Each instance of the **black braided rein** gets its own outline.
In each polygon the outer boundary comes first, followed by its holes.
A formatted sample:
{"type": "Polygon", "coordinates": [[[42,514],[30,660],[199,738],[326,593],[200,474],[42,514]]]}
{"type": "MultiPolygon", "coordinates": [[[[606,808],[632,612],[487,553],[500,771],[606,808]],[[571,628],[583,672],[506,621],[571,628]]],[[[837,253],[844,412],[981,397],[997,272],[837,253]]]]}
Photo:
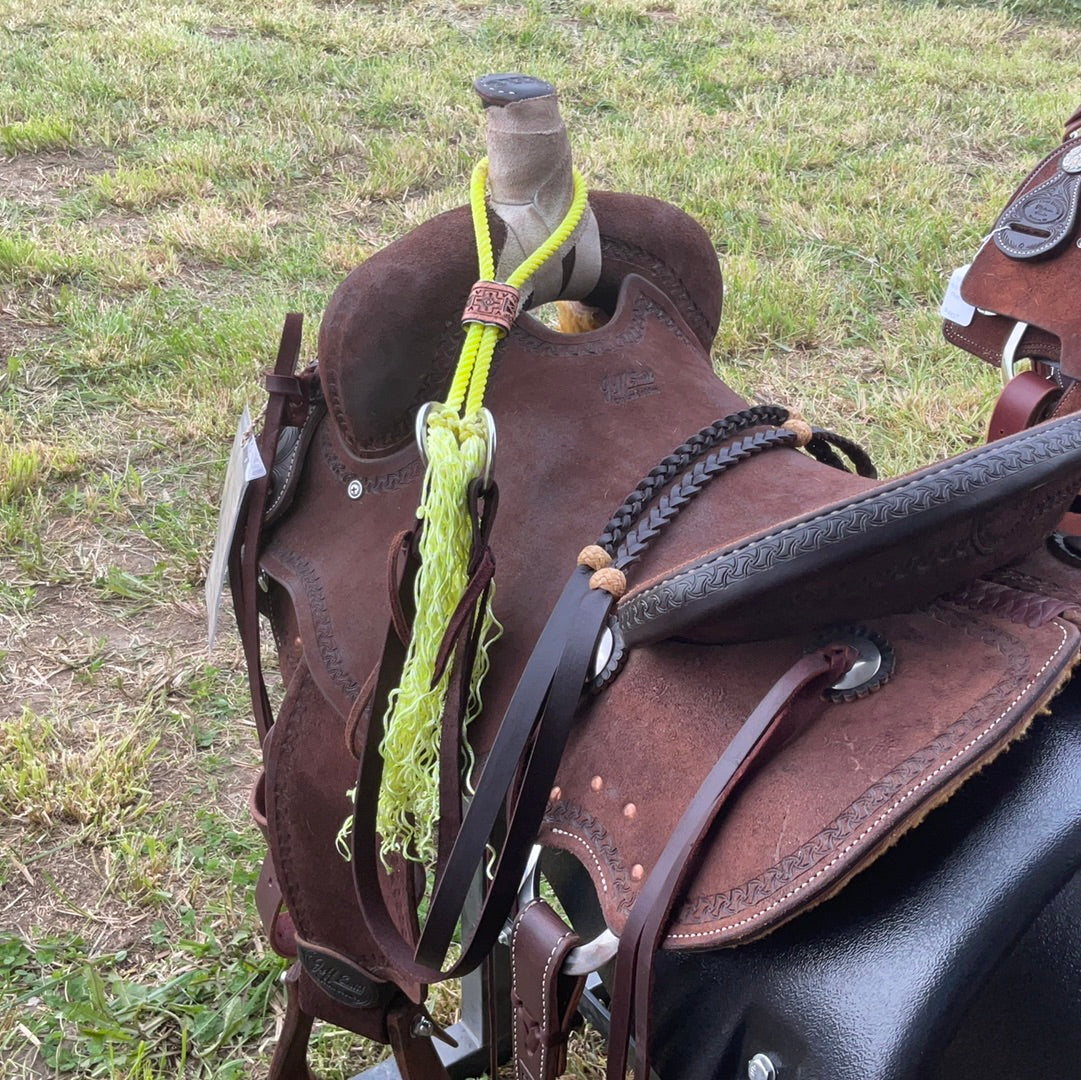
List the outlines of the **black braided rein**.
{"type": "Polygon", "coordinates": [[[712,479],[736,465],[762,452],[780,446],[795,446],[799,436],[793,431],[781,428],[771,428],[763,431],[756,432],[722,448],[698,462],[658,499],[645,520],[641,520],[627,535],[615,555],[614,565],[621,569],[633,562],[642,554],[650,542],[702,489],[712,479]]]}
{"type": "Polygon", "coordinates": [[[670,481],[673,477],[713,449],[718,443],[753,427],[782,425],[789,417],[789,411],[773,404],[753,407],[722,418],[703,428],[679,446],[650,471],[613,514],[597,543],[612,555],[627,533],[639,519],[645,505],[651,501],[658,490],[670,481]]]}
{"type": "MultiPolygon", "coordinates": [[[[700,430],[656,465],[628,496],[609,521],[598,542],[614,559],[614,566],[621,568],[636,560],[649,543],[710,480],[742,461],[777,446],[796,447],[799,437],[795,431],[781,427],[790,417],[788,410],[774,404],[753,407],[725,417],[700,430]],[[755,433],[710,454],[717,444],[752,428],[768,426],[769,430],[755,433]],[[686,470],[692,467],[657,500],[657,492],[681,470],[686,470]],[[657,503],[643,522],[642,517],[646,507],[656,499],[657,503]]],[[[813,438],[803,447],[822,464],[849,471],[837,450],[844,454],[861,477],[876,478],[877,472],[867,453],[853,441],[822,428],[812,428],[813,438]]]]}

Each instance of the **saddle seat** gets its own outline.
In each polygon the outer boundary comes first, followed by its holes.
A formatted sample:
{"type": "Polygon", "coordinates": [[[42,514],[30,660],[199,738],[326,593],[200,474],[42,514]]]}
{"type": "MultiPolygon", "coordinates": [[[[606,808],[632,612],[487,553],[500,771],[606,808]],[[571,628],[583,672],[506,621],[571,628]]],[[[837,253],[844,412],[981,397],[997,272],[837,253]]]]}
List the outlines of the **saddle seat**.
{"type": "MultiPolygon", "coordinates": [[[[1026,594],[974,590],[957,603],[938,598],[1036,548],[1081,486],[1081,417],[1067,416],[888,483],[832,468],[786,445],[746,455],[695,497],[627,570],[630,585],[608,626],[614,648],[579,716],[553,788],[539,841],[577,856],[592,878],[608,925],[617,933],[680,815],[733,734],[776,679],[838,624],[857,621],[896,658],[891,685],[853,700],[804,700],[792,711],[783,745],[727,805],[665,942],[678,949],[732,944],[763,933],[836,889],[1021,731],[1067,676],[1080,647],[1071,604],[1026,594]]],[[[271,848],[298,937],[382,979],[394,976],[356,918],[349,866],[332,853],[355,777],[361,689],[377,667],[390,614],[387,555],[399,533],[413,526],[423,468],[413,434],[416,410],[445,393],[461,343],[460,310],[476,276],[471,224],[465,209],[440,215],[365,262],[334,293],[319,333],[319,372],[327,409],[312,411],[288,506],[268,532],[260,563],[270,582],[266,602],[289,691],[267,748],[266,807],[271,848]]],[[[484,709],[468,731],[478,776],[517,681],[581,548],[595,541],[611,512],[653,467],[695,431],[749,407],[713,371],[708,354],[720,315],[721,278],[710,240],[695,222],[671,206],[638,196],[593,193],[603,259],[600,282],[585,302],[609,314],[601,328],[567,336],[524,314],[497,350],[486,401],[499,429],[494,471],[501,495],[490,543],[496,559],[494,607],[503,629],[482,688],[484,709]]],[[[415,882],[400,872],[383,882],[405,929],[412,924],[415,882]]]]}

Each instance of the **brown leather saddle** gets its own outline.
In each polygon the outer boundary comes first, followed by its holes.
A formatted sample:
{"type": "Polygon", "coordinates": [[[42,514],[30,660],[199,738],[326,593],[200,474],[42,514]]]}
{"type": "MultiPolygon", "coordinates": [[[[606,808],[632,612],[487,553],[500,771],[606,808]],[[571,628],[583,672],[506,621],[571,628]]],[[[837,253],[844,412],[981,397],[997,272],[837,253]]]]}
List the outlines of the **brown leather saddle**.
{"type": "MultiPolygon", "coordinates": [[[[655,950],[729,947],[762,935],[828,897],[1021,733],[1068,676],[1080,650],[1076,585],[1030,564],[1081,488],[1081,417],[1069,407],[950,460],[883,482],[857,447],[774,406],[751,406],[716,378],[708,355],[721,313],[722,280],[709,236],[679,209],[642,196],[593,191],[589,199],[600,257],[587,291],[569,294],[600,314],[593,329],[563,334],[523,312],[497,350],[487,403],[499,431],[493,471],[470,491],[476,505],[475,569],[494,564],[495,610],[503,629],[482,686],[483,708],[461,745],[462,680],[449,694],[440,751],[439,854],[429,876],[403,856],[382,863],[373,826],[385,705],[409,641],[418,499],[424,468],[414,429],[418,409],[445,392],[461,345],[460,313],[478,272],[467,208],[428,221],[356,269],[335,292],[320,327],[318,365],[296,375],[299,322],[288,323],[260,444],[272,474],[253,486],[230,568],[266,765],[252,807],[269,841],[258,903],[274,948],[291,958],[289,1017],[270,1074],[273,1080],[309,1080],[304,1047],[316,1016],[393,1046],[403,1076],[442,1076],[423,987],[482,963],[502,933],[512,952],[515,1056],[520,1077],[558,1076],[584,963],[615,957],[609,1076],[623,1076],[633,1033],[637,1076],[649,1075],[649,999],[655,950]],[[527,886],[534,843],[576,858],[591,877],[609,932],[592,954],[527,886]],[[259,664],[259,612],[270,622],[286,692],[273,720],[259,664]],[[484,896],[463,930],[460,957],[440,970],[471,890],[484,896]],[[354,811],[352,850],[341,856],[339,832],[354,811]]],[[[447,643],[450,666],[469,667],[469,632],[447,643]]],[[[1067,353],[1069,309],[1051,325],[1067,353]]],[[[507,225],[491,214],[496,249],[509,242],[507,225]]],[[[565,254],[556,290],[574,276],[565,254]]]]}

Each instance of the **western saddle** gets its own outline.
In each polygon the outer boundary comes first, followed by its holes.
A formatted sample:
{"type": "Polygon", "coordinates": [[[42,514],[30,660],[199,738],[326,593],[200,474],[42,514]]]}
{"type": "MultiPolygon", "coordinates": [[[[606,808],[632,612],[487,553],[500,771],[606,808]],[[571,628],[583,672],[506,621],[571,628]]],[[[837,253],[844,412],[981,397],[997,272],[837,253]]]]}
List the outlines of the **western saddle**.
{"type": "Polygon", "coordinates": [[[678,208],[640,195],[593,191],[556,250],[515,290],[505,283],[565,218],[575,187],[553,89],[539,80],[505,76],[478,80],[489,123],[490,199],[427,221],[351,272],[332,297],[319,331],[318,362],[298,372],[300,317],[287,318],[259,442],[269,475],[250,484],[230,555],[230,584],[247,660],[264,765],[251,805],[269,846],[256,897],[272,947],[290,959],[287,1014],[270,1080],[311,1080],[305,1046],[315,1017],[392,1046],[401,1075],[417,1080],[448,1075],[432,1043],[443,1034],[424,1008],[425,986],[478,968],[504,943],[510,948],[513,1055],[521,1079],[559,1076],[585,970],[605,965],[612,998],[608,1076],[650,1075],[650,998],[657,950],[719,949],[759,938],[836,892],[1022,733],[1067,678],[1078,656],[1081,546],[1070,512],[1081,483],[1081,308],[1059,275],[1081,269],[1076,223],[1081,182],[1081,140],[1067,138],[1019,188],[962,282],[964,317],[946,322],[946,337],[1010,374],[987,444],[893,480],[880,480],[860,447],[775,405],[749,405],[716,377],[709,357],[723,298],[717,258],[706,232],[678,208]],[[436,526],[440,425],[461,433],[469,422],[481,456],[448,491],[464,531],[462,566],[419,683],[436,710],[426,757],[433,784],[389,826],[381,808],[396,767],[391,746],[435,586],[423,582],[449,550],[436,526]],[[606,930],[584,944],[536,887],[539,849],[573,856],[591,880],[606,930]],[[443,402],[462,370],[464,310],[467,322],[495,344],[479,410],[443,402]],[[273,711],[262,671],[260,619],[270,624],[286,691],[273,711]],[[475,233],[489,235],[499,265],[479,283],[475,233]],[[553,300],[569,302],[558,331],[528,313],[553,300]]]}

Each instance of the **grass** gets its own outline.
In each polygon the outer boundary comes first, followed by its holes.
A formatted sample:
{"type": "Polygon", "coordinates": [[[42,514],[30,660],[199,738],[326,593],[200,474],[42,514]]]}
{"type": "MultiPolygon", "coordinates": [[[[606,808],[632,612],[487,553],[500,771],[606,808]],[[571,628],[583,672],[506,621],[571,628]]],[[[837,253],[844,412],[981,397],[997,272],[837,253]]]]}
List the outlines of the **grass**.
{"type": "MultiPolygon", "coordinates": [[[[251,892],[262,849],[244,809],[257,758],[236,636],[207,657],[200,604],[225,453],[242,404],[256,405],[284,311],[309,313],[308,357],[318,316],[343,274],[403,231],[465,199],[468,172],[482,149],[482,121],[470,78],[485,71],[528,70],[559,86],[579,165],[592,186],[652,194],[680,205],[703,221],[722,257],[727,300],[714,356],[720,373],[745,395],[793,405],[825,426],[860,436],[888,475],[980,442],[997,376],[942,342],[936,308],[951,269],[968,260],[1016,183],[1055,140],[1081,96],[1079,0],[426,0],[383,4],[84,0],[0,2],[0,621],[0,1054],[5,1080],[50,1075],[111,1080],[204,1080],[262,1075],[281,1008],[276,982],[282,967],[257,932],[251,892]]],[[[315,1047],[316,1066],[328,1077],[351,1075],[373,1059],[372,1048],[328,1030],[315,1047]]],[[[571,1059],[574,1076],[600,1076],[597,1042],[583,1041],[571,1059]]]]}

